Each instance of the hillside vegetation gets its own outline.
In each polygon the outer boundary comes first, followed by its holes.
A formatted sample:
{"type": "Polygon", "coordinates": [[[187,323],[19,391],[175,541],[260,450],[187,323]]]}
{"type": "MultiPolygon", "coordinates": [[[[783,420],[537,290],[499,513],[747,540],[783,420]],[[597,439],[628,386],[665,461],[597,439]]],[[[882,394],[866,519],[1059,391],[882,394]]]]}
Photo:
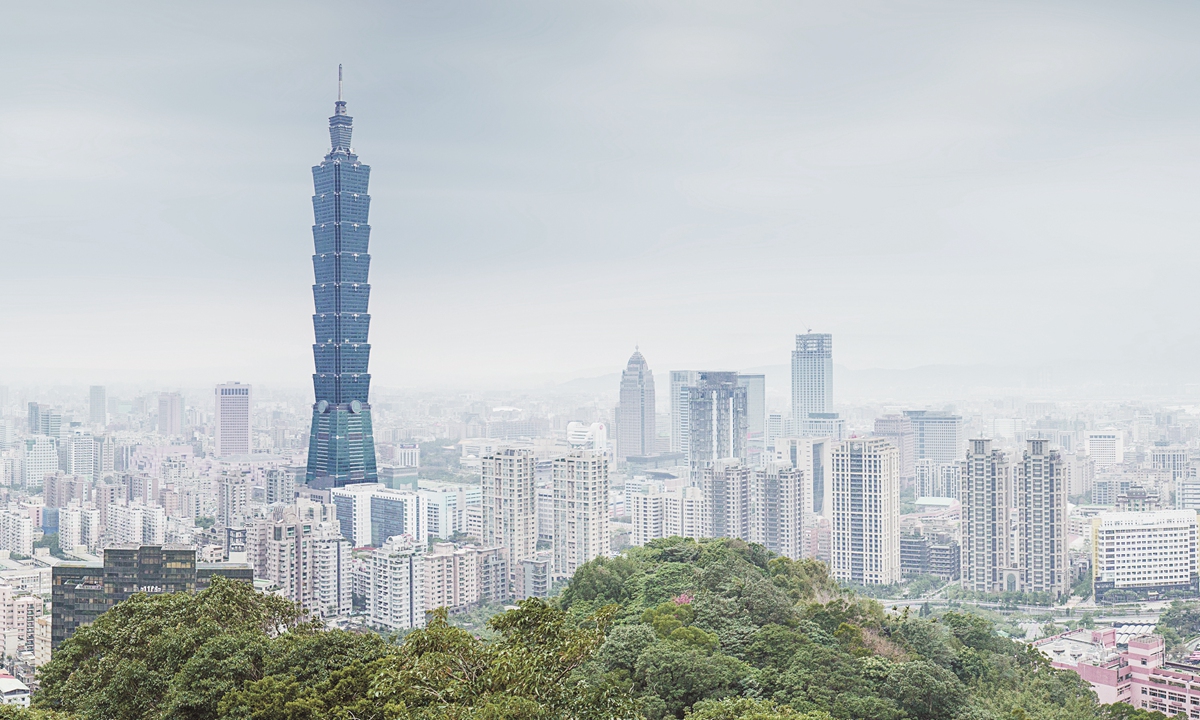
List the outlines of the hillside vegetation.
{"type": "Polygon", "coordinates": [[[331,630],[303,621],[293,605],[221,579],[199,595],[138,596],[116,607],[63,645],[45,668],[33,710],[1,709],[0,718],[118,720],[237,718],[251,720],[514,720],[661,718],[700,720],[1142,720],[1160,716],[1124,706],[1098,707],[1089,686],[1072,673],[1053,670],[1033,649],[996,635],[987,620],[953,612],[934,619],[888,615],[877,602],[840,590],[821,563],[775,557],[762,548],[733,540],[694,541],[672,538],[583,566],[561,596],[548,603],[533,599],[490,620],[493,637],[486,641],[448,624],[444,613],[432,614],[428,627],[391,644],[374,635],[331,630]]]}

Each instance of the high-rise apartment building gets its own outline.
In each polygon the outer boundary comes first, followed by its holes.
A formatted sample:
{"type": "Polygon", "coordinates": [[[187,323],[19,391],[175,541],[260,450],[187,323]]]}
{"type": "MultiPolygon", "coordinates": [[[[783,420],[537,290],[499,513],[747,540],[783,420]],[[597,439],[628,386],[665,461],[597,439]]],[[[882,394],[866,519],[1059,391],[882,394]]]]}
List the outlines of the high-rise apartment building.
{"type": "Polygon", "coordinates": [[[400,535],[388,539],[385,545],[372,552],[369,561],[369,579],[366,597],[367,622],[376,627],[389,630],[405,630],[424,627],[426,607],[425,585],[426,580],[424,543],[416,543],[407,535],[400,535]]]}
{"type": "Polygon", "coordinates": [[[609,473],[608,460],[604,455],[587,451],[575,451],[553,460],[554,524],[552,544],[554,556],[553,573],[556,578],[571,578],[579,567],[593,559],[609,555],[610,546],[608,495],[609,491],[609,473]]]}
{"type": "Polygon", "coordinates": [[[486,547],[504,547],[509,571],[515,574],[520,568],[520,561],[534,555],[537,543],[537,514],[536,459],[531,449],[503,447],[481,457],[482,530],[482,544],[486,547]]]}
{"type": "Polygon", "coordinates": [[[901,582],[899,502],[899,462],[897,449],[885,437],[844,440],[832,450],[832,573],[838,580],[867,585],[887,585],[901,582]]]}
{"type": "Polygon", "coordinates": [[[96,453],[96,443],[91,433],[76,433],[66,440],[67,445],[66,470],[72,475],[91,481],[98,476],[95,467],[96,453]]]}
{"type": "Polygon", "coordinates": [[[106,388],[103,386],[91,386],[89,392],[89,421],[92,426],[103,426],[107,424],[107,411],[106,388]]]}
{"type": "Polygon", "coordinates": [[[655,426],[655,393],[653,375],[640,351],[635,350],[622,374],[616,420],[617,457],[622,460],[631,456],[645,456],[655,454],[657,437],[655,426]]]}
{"type": "Polygon", "coordinates": [[[796,335],[796,347],[792,354],[792,410],[794,422],[799,425],[813,413],[833,413],[833,383],[832,334],[807,333],[796,335]]]}
{"type": "Polygon", "coordinates": [[[673,490],[664,490],[660,487],[652,486],[630,493],[627,500],[632,523],[631,541],[633,545],[642,546],[651,540],[670,537],[703,538],[709,535],[711,522],[707,510],[708,504],[700,487],[689,486],[673,490]]]}
{"type": "Polygon", "coordinates": [[[950,463],[939,463],[927,458],[916,461],[914,467],[914,478],[917,497],[930,497],[957,498],[960,490],[962,477],[962,461],[950,463]]]}
{"type": "Polygon", "coordinates": [[[1070,570],[1067,557],[1067,499],[1068,491],[1062,458],[1058,450],[1051,450],[1049,440],[1033,439],[1026,442],[1026,447],[1016,480],[1016,504],[1018,511],[1018,558],[1022,571],[1022,590],[1028,592],[1046,592],[1057,597],[1070,591],[1070,570]]]}
{"type": "Polygon", "coordinates": [[[184,407],[182,395],[178,393],[160,393],[158,400],[158,433],[165,437],[177,437],[183,434],[184,420],[184,407]]]}
{"type": "Polygon", "coordinates": [[[28,556],[33,556],[33,541],[34,523],[32,518],[22,512],[14,510],[0,510],[0,549],[28,556]]]}
{"type": "Polygon", "coordinates": [[[40,489],[43,485],[46,476],[55,474],[59,471],[58,439],[43,435],[35,435],[24,440],[23,476],[24,487],[33,490],[40,489]]]}
{"type": "Polygon", "coordinates": [[[961,586],[968,591],[991,593],[1020,590],[1021,575],[1017,560],[1016,535],[1017,516],[1014,510],[1016,501],[1014,484],[1016,472],[1008,455],[998,448],[993,448],[991,439],[974,439],[969,441],[960,494],[961,510],[961,586]]]}
{"type": "Polygon", "coordinates": [[[378,479],[369,397],[369,292],[369,167],[361,163],[351,147],[352,118],[346,114],[346,103],[341,99],[339,78],[339,97],[329,124],[331,150],[314,170],[314,285],[315,311],[313,318],[315,341],[313,348],[316,370],[313,377],[315,395],[306,478],[309,486],[321,489],[359,483],[375,483],[378,479]]]}
{"type": "Polygon", "coordinates": [[[252,386],[234,382],[217,386],[215,390],[216,410],[214,419],[215,429],[215,452],[218,457],[249,455],[252,451],[251,419],[252,415],[252,386]]]}
{"type": "Polygon", "coordinates": [[[903,412],[911,426],[913,437],[913,460],[928,459],[938,463],[952,463],[962,458],[964,453],[964,448],[961,416],[921,410],[903,412]]]}
{"type": "Polygon", "coordinates": [[[269,582],[273,592],[301,605],[304,609],[323,617],[347,614],[351,611],[352,591],[349,574],[350,544],[334,524],[301,516],[293,506],[275,513],[272,517],[255,519],[247,528],[246,548],[248,561],[253,565],[255,577],[269,582]]]}
{"type": "Polygon", "coordinates": [[[671,453],[682,453],[686,456],[689,450],[690,432],[689,403],[689,388],[697,384],[699,372],[685,371],[670,371],[671,453]]]}
{"type": "Polygon", "coordinates": [[[696,384],[686,388],[688,400],[688,428],[689,434],[687,456],[689,466],[695,475],[718,459],[744,459],[746,455],[747,416],[746,411],[746,388],[739,384],[737,372],[719,372],[705,371],[697,374],[696,384]]]}
{"type": "Polygon", "coordinates": [[[227,474],[221,476],[217,482],[217,511],[216,522],[219,527],[241,527],[248,518],[249,508],[252,496],[252,477],[238,474],[227,474]]]}
{"type": "Polygon", "coordinates": [[[806,512],[807,484],[803,471],[790,465],[768,462],[765,468],[756,469],[752,489],[752,504],[754,511],[753,541],[760,543],[770,550],[786,557],[798,559],[804,556],[804,536],[806,512]]]}

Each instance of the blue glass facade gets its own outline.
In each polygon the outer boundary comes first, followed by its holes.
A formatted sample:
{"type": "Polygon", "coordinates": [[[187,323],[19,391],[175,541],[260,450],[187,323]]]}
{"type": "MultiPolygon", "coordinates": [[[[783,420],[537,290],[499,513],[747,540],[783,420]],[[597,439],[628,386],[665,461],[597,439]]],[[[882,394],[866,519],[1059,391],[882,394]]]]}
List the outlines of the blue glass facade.
{"type": "Polygon", "coordinates": [[[306,480],[311,487],[326,488],[378,480],[368,396],[370,380],[368,369],[369,292],[369,166],[361,164],[351,148],[352,118],[346,114],[346,104],[339,98],[329,122],[331,150],[313,171],[314,185],[314,324],[315,395],[306,480]]]}

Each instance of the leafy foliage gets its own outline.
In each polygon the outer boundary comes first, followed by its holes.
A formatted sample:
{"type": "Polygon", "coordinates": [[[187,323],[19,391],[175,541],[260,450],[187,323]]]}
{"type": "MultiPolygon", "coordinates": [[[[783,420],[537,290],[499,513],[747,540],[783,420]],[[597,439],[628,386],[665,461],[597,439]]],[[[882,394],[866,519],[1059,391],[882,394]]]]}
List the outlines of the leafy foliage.
{"type": "Polygon", "coordinates": [[[1154,720],[1127,706],[1098,706],[1089,686],[1073,673],[1055,670],[1033,649],[998,635],[988,619],[965,613],[887,615],[878,603],[837,587],[821,563],[775,557],[758,546],[727,539],[697,541],[672,537],[583,565],[556,601],[526,600],[518,608],[490,618],[486,638],[450,624],[444,610],[431,614],[426,628],[409,633],[399,642],[304,623],[294,606],[240,584],[220,581],[198,596],[138,596],[118,606],[65,643],[42,673],[42,688],[31,711],[1,710],[0,716],[38,720],[157,720],[161,718],[275,720],[612,720],[628,718],[714,720],[1154,720]]]}

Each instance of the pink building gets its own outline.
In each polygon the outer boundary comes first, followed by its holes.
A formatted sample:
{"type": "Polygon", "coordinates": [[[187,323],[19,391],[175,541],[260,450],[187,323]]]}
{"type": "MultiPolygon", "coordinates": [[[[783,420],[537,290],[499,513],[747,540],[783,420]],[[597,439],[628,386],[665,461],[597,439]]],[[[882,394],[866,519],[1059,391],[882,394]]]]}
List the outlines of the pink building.
{"type": "Polygon", "coordinates": [[[1109,628],[1100,630],[1078,630],[1038,641],[1035,646],[1056,668],[1073,670],[1090,683],[1102,704],[1121,702],[1150,711],[1158,711],[1170,716],[1183,712],[1190,718],[1200,719],[1200,661],[1172,662],[1165,659],[1165,643],[1159,635],[1142,635],[1130,638],[1125,648],[1118,647],[1115,629],[1109,628]]]}

